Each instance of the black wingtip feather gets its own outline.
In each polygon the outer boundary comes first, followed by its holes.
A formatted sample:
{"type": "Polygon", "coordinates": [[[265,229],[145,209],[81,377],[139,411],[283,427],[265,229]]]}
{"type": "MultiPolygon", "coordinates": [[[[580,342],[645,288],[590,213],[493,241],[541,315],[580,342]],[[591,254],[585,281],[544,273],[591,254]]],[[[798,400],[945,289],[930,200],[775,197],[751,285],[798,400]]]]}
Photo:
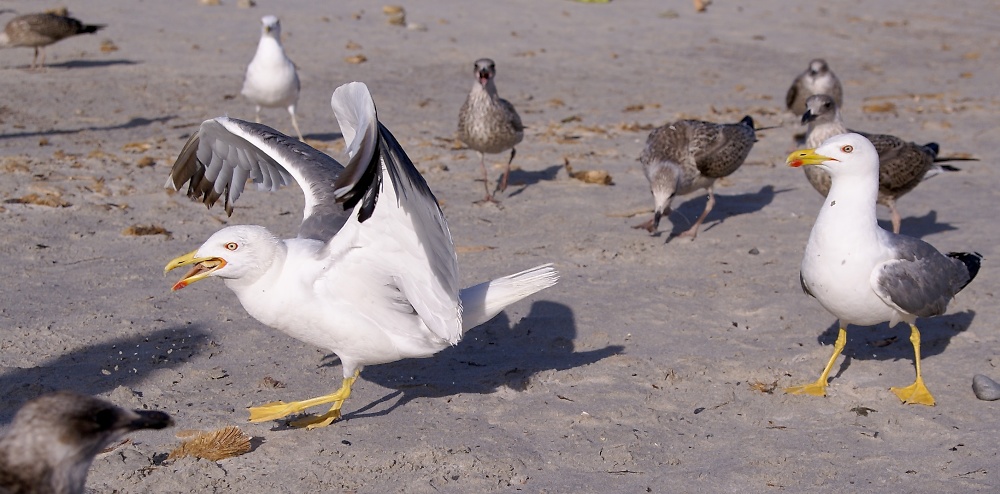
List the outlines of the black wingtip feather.
{"type": "Polygon", "coordinates": [[[969,253],[965,252],[949,252],[947,256],[960,261],[965,265],[969,273],[969,280],[961,287],[963,288],[975,278],[979,271],[983,257],[980,253],[976,252],[969,253]]]}

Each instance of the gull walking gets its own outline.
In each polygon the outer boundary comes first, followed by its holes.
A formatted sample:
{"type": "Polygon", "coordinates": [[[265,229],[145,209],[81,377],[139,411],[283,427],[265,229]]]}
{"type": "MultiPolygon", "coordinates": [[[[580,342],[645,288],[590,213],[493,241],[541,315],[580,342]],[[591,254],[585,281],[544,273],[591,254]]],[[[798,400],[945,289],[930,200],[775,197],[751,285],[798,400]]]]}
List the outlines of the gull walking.
{"type": "Polygon", "coordinates": [[[36,13],[18,16],[9,21],[0,35],[0,47],[34,47],[34,55],[30,69],[44,68],[46,56],[45,47],[66,38],[80,34],[88,34],[95,33],[107,26],[84,24],[75,18],[51,13],[36,13]],[[37,64],[39,53],[41,53],[41,63],[37,64]]]}
{"type": "Polygon", "coordinates": [[[693,225],[680,235],[695,238],[702,223],[715,204],[714,185],[718,179],[732,174],[742,165],[756,140],[753,118],[746,116],[736,124],[719,124],[696,120],[681,120],[652,130],[639,160],[642,164],[654,201],[654,216],[648,221],[632,228],[645,229],[651,233],[656,232],[662,216],[670,215],[672,201],[675,196],[688,194],[703,188],[707,189],[708,199],[704,211],[693,225]]]}

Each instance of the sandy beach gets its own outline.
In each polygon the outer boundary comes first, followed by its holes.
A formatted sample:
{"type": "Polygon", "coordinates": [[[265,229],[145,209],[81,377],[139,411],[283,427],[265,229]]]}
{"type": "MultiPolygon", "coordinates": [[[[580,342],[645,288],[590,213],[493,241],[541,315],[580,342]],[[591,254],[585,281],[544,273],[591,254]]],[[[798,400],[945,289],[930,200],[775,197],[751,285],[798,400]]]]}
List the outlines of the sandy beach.
{"type": "MultiPolygon", "coordinates": [[[[1000,259],[995,145],[999,140],[1000,4],[978,1],[716,1],[697,14],[689,1],[619,0],[597,5],[564,0],[404,2],[408,27],[390,24],[379,3],[258,0],[253,8],[185,1],[79,0],[67,5],[73,16],[106,29],[51,45],[45,71],[27,71],[33,53],[27,47],[0,51],[0,221],[0,280],[0,423],[8,422],[22,402],[47,391],[69,389],[106,398],[123,407],[165,410],[177,421],[173,429],[141,432],[94,462],[87,487],[101,493],[322,492],[992,492],[1000,483],[998,402],[978,401],[970,387],[975,373],[1000,379],[996,260],[1000,259]],[[354,80],[369,85],[381,120],[399,140],[442,204],[459,254],[463,287],[552,261],[561,273],[561,283],[511,307],[435,357],[365,368],[340,422],[309,432],[278,422],[249,424],[247,406],[327,394],[341,384],[338,358],[252,320],[221,281],[211,279],[172,294],[177,275],[161,276],[166,261],[192,250],[225,224],[258,224],[293,237],[301,217],[302,193],[294,186],[270,194],[247,190],[230,216],[163,189],[172,162],[201,121],[223,115],[253,121],[254,106],[239,95],[245,69],[256,48],[262,15],[280,16],[284,46],[303,83],[297,119],[308,143],[342,160],[343,141],[329,104],[334,88],[354,80]],[[822,199],[785,159],[803,128],[783,105],[790,82],[816,57],[825,57],[844,85],[844,119],[849,127],[940,144],[941,154],[979,157],[921,185],[899,201],[903,231],[945,251],[978,251],[985,257],[981,272],[940,317],[920,320],[924,379],[938,401],[935,407],[903,405],[888,389],[913,382],[913,354],[906,325],[851,329],[825,398],[784,395],[781,388],[815,380],[832,350],[837,320],[800,289],[798,265],[822,199]],[[651,215],[652,198],[637,159],[651,128],[685,117],[735,123],[747,114],[766,127],[742,168],[716,186],[716,204],[695,241],[668,235],[688,228],[706,204],[704,191],[680,198],[657,236],[631,228],[651,215]],[[454,144],[458,111],[473,84],[472,63],[483,56],[496,60],[499,94],[513,103],[527,126],[501,206],[472,204],[483,196],[478,154],[454,144]],[[166,460],[183,429],[212,430],[236,424],[253,438],[251,452],[218,462],[190,457],[166,460]],[[565,173],[567,159],[576,170],[607,170],[612,186],[584,184],[565,173]]],[[[264,109],[263,123],[292,134],[291,120],[284,109],[264,109]]],[[[22,0],[3,4],[23,14],[57,6],[22,0]]],[[[507,155],[487,156],[492,181],[501,175],[507,155]]],[[[880,224],[889,228],[888,211],[879,208],[880,224]]]]}

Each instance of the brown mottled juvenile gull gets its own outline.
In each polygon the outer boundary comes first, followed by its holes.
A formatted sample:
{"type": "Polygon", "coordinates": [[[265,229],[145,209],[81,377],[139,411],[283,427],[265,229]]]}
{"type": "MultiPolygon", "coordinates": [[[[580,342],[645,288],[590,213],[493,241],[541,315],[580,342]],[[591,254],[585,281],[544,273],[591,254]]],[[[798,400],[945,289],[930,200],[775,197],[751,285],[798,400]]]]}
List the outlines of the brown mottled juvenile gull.
{"type": "Polygon", "coordinates": [[[511,150],[510,156],[502,179],[498,187],[499,191],[505,191],[512,161],[516,153],[515,146],[522,141],[524,128],[520,118],[513,105],[498,95],[494,80],[496,74],[495,63],[490,59],[484,58],[476,61],[474,65],[474,72],[477,80],[460,110],[458,125],[459,139],[470,148],[478,152],[480,156],[486,193],[485,202],[496,202],[490,189],[484,154],[488,153],[493,154],[511,150]]]}
{"type": "Polygon", "coordinates": [[[982,257],[979,253],[941,253],[932,246],[918,239],[885,231],[877,225],[875,205],[879,187],[879,162],[875,147],[862,135],[850,133],[836,136],[824,142],[820,147],[793,152],[786,161],[791,166],[812,166],[824,168],[831,176],[832,184],[808,239],[801,266],[800,279],[803,290],[838,318],[840,328],[833,353],[817,382],[786,388],[787,393],[824,396],[830,371],[846,343],[846,326],[851,325],[870,326],[889,321],[890,327],[905,321],[911,328],[910,340],[914,348],[916,379],[911,386],[890,389],[904,402],[933,405],[934,400],[923,382],[920,364],[920,334],[915,322],[918,317],[929,317],[945,313],[949,301],[977,275],[982,257]]]}
{"type": "Polygon", "coordinates": [[[806,110],[806,101],[811,95],[822,94],[831,96],[838,106],[842,105],[842,87],[840,81],[830,69],[825,60],[821,59],[815,59],[810,62],[808,69],[796,77],[786,94],[786,107],[797,116],[801,116],[806,110]]]}
{"type": "Polygon", "coordinates": [[[35,13],[18,16],[9,21],[0,35],[0,47],[34,47],[34,57],[30,68],[44,67],[46,58],[45,47],[66,38],[80,34],[95,33],[106,25],[87,25],[74,18],[50,13],[35,13]],[[41,53],[41,64],[36,64],[39,53],[41,53]]]}
{"type": "Polygon", "coordinates": [[[173,424],[169,415],[160,411],[129,410],[118,407],[104,400],[67,391],[61,391],[38,397],[26,403],[17,413],[8,431],[0,441],[0,494],[83,494],[88,470],[94,458],[101,450],[126,433],[142,429],[162,429],[173,424]]]}
{"type": "Polygon", "coordinates": [[[285,107],[290,115],[294,129],[299,140],[304,139],[297,123],[295,112],[300,90],[300,83],[294,63],[287,57],[280,40],[281,31],[279,19],[271,14],[261,19],[262,25],[261,36],[256,53],[248,66],[241,94],[256,105],[255,121],[260,124],[260,112],[262,107],[285,107]]]}
{"type": "MultiPolygon", "coordinates": [[[[896,207],[896,200],[912,190],[922,181],[946,171],[956,171],[955,167],[940,164],[938,159],[939,145],[934,142],[922,145],[906,141],[891,135],[866,133],[847,129],[843,124],[838,106],[833,98],[827,95],[813,95],[807,101],[807,110],[802,116],[802,122],[808,125],[806,147],[815,148],[831,137],[849,132],[856,132],[866,137],[874,146],[879,156],[879,189],[877,202],[889,208],[894,233],[900,233],[901,217],[896,207]]],[[[810,183],[817,191],[826,196],[830,188],[830,178],[828,173],[819,167],[803,167],[804,172],[810,183]]]]}
{"type": "Polygon", "coordinates": [[[633,228],[644,228],[652,234],[657,230],[661,217],[671,212],[670,206],[675,196],[688,194],[703,188],[707,189],[708,199],[704,211],[693,225],[680,235],[695,238],[700,225],[714,206],[714,185],[718,179],[730,175],[742,165],[756,140],[753,118],[746,116],[737,124],[720,124],[696,120],[682,120],[654,129],[648,137],[646,145],[639,159],[649,183],[654,200],[654,215],[650,220],[633,228]]]}
{"type": "Polygon", "coordinates": [[[297,238],[282,240],[261,226],[230,226],[215,233],[197,250],[168,262],[165,271],[188,265],[193,268],[172,287],[176,290],[210,276],[222,278],[251,316],[298,339],[337,354],[344,372],[341,388],[328,395],[293,403],[275,402],[249,409],[251,422],[279,419],[317,405],[333,403],[328,412],[291,423],[297,426],[324,427],[336,420],[363,366],[429,356],[458,343],[466,331],[491,319],[507,306],[556,283],[558,275],[549,264],[460,290],[457,257],[448,225],[434,195],[392,134],[378,121],[373,100],[364,83],[351,83],[335,90],[331,103],[347,144],[349,160],[346,169],[327,155],[262,125],[221,117],[206,121],[185,146],[173,168],[166,187],[177,190],[190,181],[189,193],[210,206],[221,198],[228,212],[249,178],[261,188],[273,190],[294,180],[305,193],[305,207],[297,238]]]}

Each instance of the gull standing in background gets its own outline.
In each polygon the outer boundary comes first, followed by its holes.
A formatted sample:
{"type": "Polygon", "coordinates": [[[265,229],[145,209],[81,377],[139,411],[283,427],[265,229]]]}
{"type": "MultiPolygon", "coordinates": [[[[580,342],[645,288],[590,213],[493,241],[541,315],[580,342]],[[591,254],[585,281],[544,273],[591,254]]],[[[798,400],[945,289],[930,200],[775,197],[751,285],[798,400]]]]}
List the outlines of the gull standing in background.
{"type": "Polygon", "coordinates": [[[280,40],[281,31],[279,19],[271,15],[261,18],[262,26],[261,36],[256,53],[247,68],[244,84],[241,93],[256,105],[256,122],[260,124],[260,112],[262,107],[285,107],[290,114],[293,126],[300,141],[304,139],[296,120],[295,110],[300,91],[300,83],[294,63],[286,56],[280,40]]]}
{"type": "MultiPolygon", "coordinates": [[[[856,132],[867,138],[874,146],[878,154],[879,164],[879,187],[877,203],[889,207],[893,233],[900,233],[901,217],[896,207],[896,201],[902,196],[911,191],[924,180],[947,171],[958,171],[955,167],[937,164],[951,159],[938,159],[939,146],[936,142],[920,145],[891,135],[875,134],[849,130],[844,126],[836,100],[828,95],[813,95],[806,101],[806,112],[802,116],[802,123],[807,124],[806,147],[816,148],[831,137],[850,132],[856,132]]],[[[825,197],[830,189],[830,175],[820,167],[804,167],[803,170],[810,184],[825,197]]]]}
{"type": "Polygon", "coordinates": [[[478,152],[480,157],[486,194],[484,202],[496,202],[490,189],[488,173],[485,163],[485,153],[493,154],[511,150],[510,156],[503,177],[497,189],[501,192],[505,191],[510,171],[510,167],[516,153],[515,146],[522,141],[524,127],[518,114],[510,102],[498,96],[494,80],[496,74],[495,63],[490,59],[485,58],[475,61],[474,68],[476,82],[460,110],[458,126],[459,139],[470,148],[478,152]]]}
{"type": "Polygon", "coordinates": [[[719,124],[696,120],[681,120],[652,130],[639,160],[642,164],[654,201],[654,216],[649,221],[633,227],[655,233],[662,216],[670,214],[672,201],[675,196],[688,194],[703,188],[707,189],[708,199],[704,211],[693,225],[679,236],[696,237],[699,227],[715,204],[714,185],[718,179],[732,174],[742,165],[756,140],[753,118],[746,116],[737,124],[719,124]]]}
{"type": "Polygon", "coordinates": [[[95,33],[107,26],[103,25],[87,25],[72,17],[50,13],[35,13],[18,16],[9,21],[0,35],[0,47],[34,47],[34,56],[30,69],[44,68],[46,56],[45,47],[66,38],[80,34],[88,34],[95,33]],[[36,64],[39,53],[41,53],[41,64],[36,64]]]}
{"type": "Polygon", "coordinates": [[[824,396],[830,371],[846,343],[846,327],[851,324],[869,326],[888,321],[891,327],[903,321],[910,326],[916,373],[916,380],[911,386],[891,389],[902,402],[929,405],[936,403],[922,380],[920,356],[920,334],[915,322],[917,318],[944,314],[950,300],[977,275],[982,257],[979,253],[950,253],[945,255],[919,239],[887,232],[878,226],[875,213],[879,172],[878,155],[874,146],[862,135],[850,133],[833,137],[818,148],[793,152],[786,161],[791,167],[814,166],[824,168],[831,175],[832,185],[809,236],[801,266],[800,279],[803,290],[839,319],[839,332],[832,355],[818,380],[810,384],[785,388],[786,393],[824,396]]]}
{"type": "Polygon", "coordinates": [[[842,87],[840,81],[830,69],[826,61],[822,59],[815,59],[810,62],[808,69],[796,77],[786,94],[786,107],[797,116],[802,116],[806,109],[806,101],[811,95],[822,94],[832,96],[838,107],[842,105],[842,87]]]}
{"type": "Polygon", "coordinates": [[[210,206],[222,198],[228,213],[250,177],[260,188],[274,190],[295,180],[305,193],[305,207],[297,238],[282,240],[261,226],[230,226],[215,233],[196,251],[168,262],[165,272],[185,265],[193,268],[172,288],[176,290],[210,276],[222,278],[252,317],[294,337],[338,354],[344,374],[341,388],[326,396],[290,403],[276,402],[249,409],[251,422],[275,420],[320,404],[334,404],[327,413],[292,422],[292,426],[325,427],[340,417],[342,406],[363,366],[429,356],[458,342],[466,331],[491,319],[507,306],[556,283],[559,277],[549,264],[460,290],[457,258],[449,228],[436,199],[393,135],[378,121],[373,100],[364,83],[350,83],[335,90],[331,103],[347,144],[348,167],[304,144],[290,139],[264,126],[222,117],[206,121],[185,146],[173,168],[166,186],[175,190],[190,182],[188,193],[210,206]]]}
{"type": "Polygon", "coordinates": [[[0,494],[84,494],[88,470],[95,456],[103,449],[126,433],[143,429],[162,429],[174,424],[169,415],[160,411],[126,410],[104,400],[67,391],[62,391],[44,395],[27,402],[17,413],[8,431],[0,441],[0,494]]]}

